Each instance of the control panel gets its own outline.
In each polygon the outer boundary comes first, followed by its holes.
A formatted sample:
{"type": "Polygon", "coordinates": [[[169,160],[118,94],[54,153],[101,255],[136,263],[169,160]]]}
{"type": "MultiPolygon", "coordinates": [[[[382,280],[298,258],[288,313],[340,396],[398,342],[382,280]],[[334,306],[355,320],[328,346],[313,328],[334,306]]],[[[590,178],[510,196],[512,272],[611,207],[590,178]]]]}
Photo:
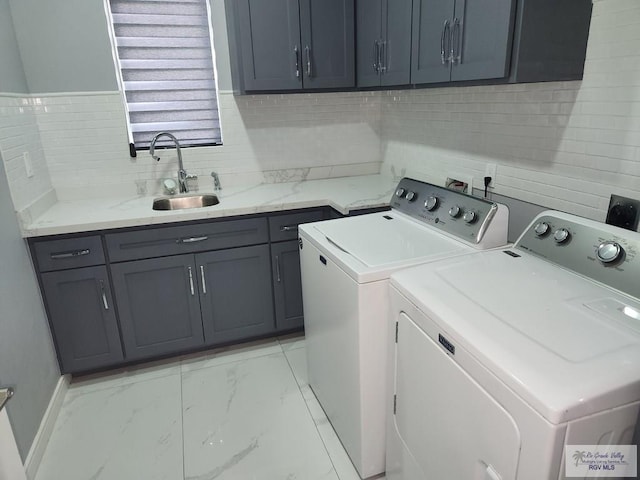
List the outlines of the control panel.
{"type": "MultiPolygon", "coordinates": [[[[399,183],[391,199],[390,207],[399,211],[431,226],[475,244],[480,243],[490,227],[499,210],[498,204],[442,187],[404,177],[399,183]]],[[[506,243],[506,207],[500,206],[504,211],[499,220],[505,224],[494,227],[504,229],[504,240],[501,244],[506,243]]]]}
{"type": "Polygon", "coordinates": [[[578,273],[610,286],[635,297],[640,297],[640,233],[631,231],[566,214],[546,212],[537,217],[516,243],[515,248],[523,250],[578,273]]]}

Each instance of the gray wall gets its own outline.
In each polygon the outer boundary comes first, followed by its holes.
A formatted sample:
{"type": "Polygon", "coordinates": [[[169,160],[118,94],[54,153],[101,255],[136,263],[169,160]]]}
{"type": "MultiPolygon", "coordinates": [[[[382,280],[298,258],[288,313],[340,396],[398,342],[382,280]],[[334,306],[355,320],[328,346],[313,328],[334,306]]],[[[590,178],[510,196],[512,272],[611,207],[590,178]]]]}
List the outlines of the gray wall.
{"type": "Polygon", "coordinates": [[[16,34],[29,90],[32,93],[58,92],[113,91],[118,90],[102,0],[67,0],[61,1],[39,0],[9,0],[16,34]]]}
{"type": "Polygon", "coordinates": [[[13,209],[5,172],[0,158],[0,243],[0,386],[15,386],[15,396],[9,403],[8,412],[22,458],[25,459],[60,375],[51,340],[44,309],[25,241],[21,237],[15,213],[13,209]]]}
{"type": "Polygon", "coordinates": [[[23,93],[27,93],[27,84],[12,22],[12,17],[7,0],[0,0],[0,92],[23,93]]]}
{"type": "MultiPolygon", "coordinates": [[[[15,32],[20,49],[29,93],[107,91],[117,91],[118,87],[105,15],[103,0],[66,0],[59,2],[48,0],[0,0],[0,16],[3,17],[1,5],[9,1],[15,32]]],[[[210,0],[218,76],[219,88],[223,90],[231,90],[231,82],[224,8],[224,0],[210,0]]],[[[0,45],[0,60],[4,56],[0,45]]],[[[0,18],[0,28],[3,24],[0,18]]]]}

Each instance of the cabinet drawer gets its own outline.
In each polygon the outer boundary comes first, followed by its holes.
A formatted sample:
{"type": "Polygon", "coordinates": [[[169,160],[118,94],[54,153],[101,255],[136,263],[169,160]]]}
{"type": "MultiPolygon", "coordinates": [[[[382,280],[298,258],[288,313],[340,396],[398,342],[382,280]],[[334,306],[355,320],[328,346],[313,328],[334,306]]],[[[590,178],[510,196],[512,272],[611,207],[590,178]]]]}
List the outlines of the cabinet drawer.
{"type": "Polygon", "coordinates": [[[34,242],[34,250],[40,272],[43,272],[81,267],[100,265],[105,263],[104,253],[100,236],[95,236],[55,240],[50,240],[34,242]]]}
{"type": "Polygon", "coordinates": [[[266,218],[258,218],[215,222],[204,224],[160,228],[121,233],[107,234],[106,239],[107,248],[111,262],[117,262],[203,251],[220,249],[268,242],[267,223],[266,218]]]}
{"type": "Polygon", "coordinates": [[[323,210],[311,211],[271,216],[269,219],[269,228],[271,241],[274,242],[297,239],[298,234],[298,225],[305,223],[320,221],[324,219],[324,214],[323,210]]]}

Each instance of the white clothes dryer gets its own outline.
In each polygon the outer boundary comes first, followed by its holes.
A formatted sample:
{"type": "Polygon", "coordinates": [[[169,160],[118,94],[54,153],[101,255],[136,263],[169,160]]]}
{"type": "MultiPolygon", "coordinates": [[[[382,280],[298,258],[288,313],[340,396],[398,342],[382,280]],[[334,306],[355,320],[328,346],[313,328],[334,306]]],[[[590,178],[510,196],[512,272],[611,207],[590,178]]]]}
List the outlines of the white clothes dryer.
{"type": "Polygon", "coordinates": [[[558,212],[542,212],[511,248],[478,253],[437,262],[394,273],[391,278],[391,320],[388,327],[395,337],[390,342],[389,407],[387,441],[387,480],[556,480],[565,478],[565,445],[630,445],[640,406],[640,234],[558,212]]]}
{"type": "Polygon", "coordinates": [[[391,200],[391,211],[301,225],[299,229],[305,329],[309,383],[361,477],[365,478],[385,472],[385,406],[387,332],[386,327],[389,309],[388,278],[392,272],[415,265],[504,245],[507,241],[508,210],[505,206],[411,179],[406,178],[401,180],[391,200]]]}

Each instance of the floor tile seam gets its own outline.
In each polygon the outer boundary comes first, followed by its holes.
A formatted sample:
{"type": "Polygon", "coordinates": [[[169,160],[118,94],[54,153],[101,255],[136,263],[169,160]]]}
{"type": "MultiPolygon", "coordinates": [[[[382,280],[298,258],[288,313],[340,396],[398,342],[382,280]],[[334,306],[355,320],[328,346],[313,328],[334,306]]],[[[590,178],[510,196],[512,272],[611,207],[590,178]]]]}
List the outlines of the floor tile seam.
{"type": "Polygon", "coordinates": [[[273,351],[275,352],[266,353],[240,359],[227,361],[213,364],[213,365],[195,367],[184,370],[181,365],[180,373],[182,377],[184,374],[205,369],[217,367],[230,364],[269,356],[284,353],[283,351],[273,351]]]}
{"type": "Polygon", "coordinates": [[[163,378],[167,378],[173,376],[178,376],[182,373],[179,371],[169,373],[151,377],[151,378],[138,379],[134,381],[128,381],[124,383],[118,385],[108,386],[98,386],[95,388],[90,388],[85,391],[77,391],[81,389],[88,388],[82,386],[74,387],[70,387],[65,397],[65,402],[67,398],[80,396],[88,394],[118,388],[120,388],[134,384],[139,384],[150,381],[154,380],[158,380],[163,378]]]}
{"type": "MultiPolygon", "coordinates": [[[[302,387],[298,381],[295,375],[293,368],[285,352],[284,356],[297,387],[299,393],[304,403],[306,409],[313,423],[319,438],[323,446],[337,478],[340,480],[340,476],[337,469],[332,457],[331,456],[328,448],[324,438],[318,427],[319,427],[317,422],[312,413],[309,405],[302,391],[302,387]]],[[[312,392],[310,385],[307,385],[312,392]]]]}

